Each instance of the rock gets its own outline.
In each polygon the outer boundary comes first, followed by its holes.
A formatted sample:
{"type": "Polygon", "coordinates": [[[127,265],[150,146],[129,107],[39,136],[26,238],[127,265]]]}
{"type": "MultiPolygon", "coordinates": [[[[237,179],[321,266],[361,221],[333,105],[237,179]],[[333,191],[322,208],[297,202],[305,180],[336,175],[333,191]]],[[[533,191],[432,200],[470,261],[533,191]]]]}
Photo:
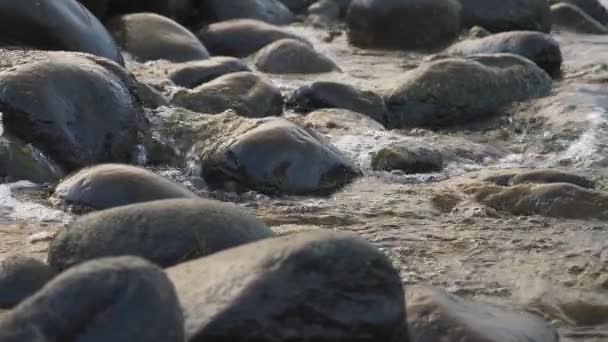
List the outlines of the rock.
{"type": "Polygon", "coordinates": [[[270,239],[247,245],[173,267],[167,271],[177,290],[186,320],[186,335],[189,342],[214,341],[397,341],[402,333],[404,319],[403,292],[400,277],[384,254],[368,243],[348,234],[314,231],[270,239]]]}
{"type": "Polygon", "coordinates": [[[296,39],[309,44],[306,40],[300,37],[286,31],[277,26],[262,22],[257,20],[245,19],[236,19],[213,24],[201,29],[197,35],[202,42],[213,55],[240,57],[245,57],[278,40],[285,39],[296,39]]]}
{"type": "Polygon", "coordinates": [[[380,131],[385,131],[384,127],[378,122],[363,114],[343,109],[331,109],[322,109],[310,113],[303,118],[303,122],[307,125],[323,133],[335,132],[335,130],[342,130],[353,133],[359,132],[363,132],[371,130],[380,131]]]}
{"type": "Polygon", "coordinates": [[[304,128],[280,118],[270,118],[259,121],[251,128],[229,139],[223,140],[221,145],[196,152],[201,161],[202,175],[210,187],[223,188],[227,182],[234,182],[243,188],[270,194],[323,194],[334,191],[361,174],[352,162],[317,133],[310,129],[304,128]]]}
{"type": "Polygon", "coordinates": [[[11,309],[43,287],[48,282],[54,277],[54,272],[49,266],[39,260],[21,256],[13,256],[0,260],[0,309],[11,309]]]}
{"type": "Polygon", "coordinates": [[[304,11],[306,8],[314,2],[314,0],[279,0],[281,3],[293,12],[296,13],[304,11]]]}
{"type": "Polygon", "coordinates": [[[581,9],[585,13],[592,17],[598,22],[603,25],[608,25],[608,11],[600,1],[596,0],[550,0],[550,4],[563,3],[570,4],[575,6],[581,9]]]}
{"type": "Polygon", "coordinates": [[[171,101],[172,105],[181,107],[202,113],[214,114],[223,112],[229,109],[233,109],[242,116],[251,117],[260,117],[281,115],[283,111],[283,99],[280,89],[264,78],[249,72],[238,72],[222,76],[191,90],[187,89],[182,89],[176,92],[171,101]]]}
{"type": "Polygon", "coordinates": [[[289,9],[278,0],[233,0],[229,1],[221,0],[194,0],[206,22],[220,22],[235,19],[253,19],[277,25],[286,25],[293,21],[293,15],[289,9]]]}
{"type": "Polygon", "coordinates": [[[64,52],[17,51],[0,50],[0,107],[6,132],[39,149],[68,172],[89,165],[104,162],[130,162],[136,145],[139,125],[142,118],[142,111],[137,94],[137,85],[125,70],[110,61],[92,56],[64,52]]]}
{"type": "Polygon", "coordinates": [[[406,292],[407,320],[410,340],[420,342],[451,341],[486,342],[500,342],[504,341],[517,342],[555,342],[559,340],[557,333],[547,322],[529,313],[516,311],[487,304],[477,303],[456,297],[434,287],[417,285],[407,287],[406,292]]]}
{"type": "Polygon", "coordinates": [[[84,169],[64,180],[56,187],[54,195],[60,200],[97,209],[104,209],[131,204],[165,199],[182,198],[197,198],[198,196],[182,186],[147,170],[133,166],[116,164],[103,164],[84,169]]]}
{"type": "Polygon", "coordinates": [[[530,183],[535,184],[560,183],[568,183],[579,186],[583,188],[592,189],[595,187],[594,181],[584,176],[557,170],[545,169],[536,170],[517,172],[509,172],[489,177],[483,180],[503,186],[526,184],[530,183]]]}
{"type": "Polygon", "coordinates": [[[58,233],[49,246],[48,262],[54,269],[63,270],[85,261],[109,256],[134,255],[148,260],[162,267],[167,267],[186,261],[273,236],[273,232],[261,221],[233,205],[210,200],[196,199],[176,199],[143,203],[119,207],[89,214],[80,218],[58,233]]]}
{"type": "Polygon", "coordinates": [[[608,28],[594,19],[578,7],[572,4],[559,2],[551,6],[553,22],[553,26],[578,33],[587,34],[608,34],[608,28]]]}
{"type": "Polygon", "coordinates": [[[270,44],[258,52],[255,57],[254,64],[259,71],[276,74],[302,74],[325,73],[335,71],[340,71],[340,68],[329,58],[315,50],[309,45],[293,39],[282,39],[270,44]]]}
{"type": "Polygon", "coordinates": [[[508,31],[516,31],[525,30],[538,31],[549,33],[551,29],[551,12],[550,10],[548,0],[460,0],[462,7],[462,22],[465,27],[480,26],[494,33],[508,31]]]}
{"type": "Polygon", "coordinates": [[[317,109],[328,108],[341,108],[364,114],[384,125],[387,119],[387,109],[383,99],[377,94],[371,91],[360,90],[350,85],[341,83],[325,81],[318,81],[311,84],[300,87],[286,100],[286,106],[298,112],[309,112],[317,109]]]}
{"type": "Polygon", "coordinates": [[[468,38],[483,38],[491,35],[493,34],[484,28],[479,26],[474,26],[469,30],[468,34],[468,38]]]}
{"type": "Polygon", "coordinates": [[[478,202],[500,211],[508,212],[515,215],[534,215],[570,219],[593,219],[604,220],[608,219],[608,194],[603,192],[590,190],[568,183],[550,183],[548,184],[524,184],[507,187],[488,185],[471,186],[465,190],[469,193],[473,194],[478,202]]]}
{"type": "Polygon", "coordinates": [[[473,55],[466,58],[449,58],[422,64],[418,68],[405,72],[397,86],[385,94],[385,101],[389,110],[388,127],[395,128],[412,126],[435,127],[446,126],[480,120],[497,113],[503,108],[515,102],[548,95],[551,90],[552,80],[543,70],[527,59],[512,54],[473,55]]]}
{"type": "Polygon", "coordinates": [[[63,176],[63,172],[60,168],[47,158],[37,149],[30,144],[25,144],[18,139],[4,135],[0,137],[0,176],[6,180],[13,181],[26,180],[37,183],[49,183],[55,181],[63,176]]]}
{"type": "Polygon", "coordinates": [[[82,3],[99,18],[103,19],[129,13],[141,13],[148,12],[155,13],[178,20],[179,21],[188,23],[192,20],[194,9],[189,0],[78,0],[82,3]]]}
{"type": "Polygon", "coordinates": [[[141,100],[143,106],[147,108],[157,108],[163,106],[169,106],[169,102],[167,98],[158,91],[151,86],[145,83],[141,82],[137,82],[137,87],[139,96],[141,100]]]}
{"type": "Polygon", "coordinates": [[[110,59],[120,64],[124,64],[121,52],[110,35],[99,21],[84,7],[75,0],[55,0],[51,1],[26,0],[22,1],[3,1],[0,5],[0,46],[16,46],[46,50],[58,50],[84,52],[110,59]]]}
{"type": "Polygon", "coordinates": [[[168,76],[173,83],[181,87],[188,88],[193,88],[213,80],[221,76],[232,73],[251,71],[247,65],[239,59],[231,57],[213,57],[207,60],[185,63],[181,64],[172,69],[168,76]]]}
{"type": "Polygon", "coordinates": [[[421,49],[425,50],[439,48],[449,43],[458,36],[460,29],[460,4],[454,0],[352,0],[347,14],[348,38],[349,42],[357,46],[368,47],[408,49],[421,49]]]}
{"type": "Polygon", "coordinates": [[[307,11],[309,16],[315,17],[319,20],[331,21],[339,19],[342,11],[339,5],[336,1],[332,0],[321,0],[316,2],[309,6],[307,11]]]}
{"type": "Polygon", "coordinates": [[[195,35],[179,24],[168,18],[152,13],[137,13],[115,17],[106,24],[112,35],[122,48],[136,59],[142,62],[162,59],[177,63],[198,60],[203,60],[209,58],[209,53],[195,35]]]}
{"type": "Polygon", "coordinates": [[[145,261],[132,257],[121,257],[98,260],[83,264],[67,271],[58,276],[37,293],[9,312],[0,317],[0,341],[7,342],[39,341],[44,342],[74,341],[85,342],[110,341],[117,342],[175,342],[184,340],[183,316],[178,305],[174,287],[161,270],[145,261]]]}
{"type": "Polygon", "coordinates": [[[372,160],[372,169],[379,171],[387,171],[400,170],[407,174],[430,173],[443,171],[444,161],[441,151],[436,150],[419,145],[417,146],[394,145],[382,149],[373,155],[372,160]]]}
{"type": "Polygon", "coordinates": [[[562,59],[562,55],[559,44],[550,35],[538,32],[528,31],[521,31],[517,32],[507,32],[495,34],[484,38],[466,40],[456,44],[448,49],[448,53],[458,56],[463,56],[479,54],[509,53],[521,56],[527,58],[535,63],[550,75],[555,76],[560,74],[562,59]]]}

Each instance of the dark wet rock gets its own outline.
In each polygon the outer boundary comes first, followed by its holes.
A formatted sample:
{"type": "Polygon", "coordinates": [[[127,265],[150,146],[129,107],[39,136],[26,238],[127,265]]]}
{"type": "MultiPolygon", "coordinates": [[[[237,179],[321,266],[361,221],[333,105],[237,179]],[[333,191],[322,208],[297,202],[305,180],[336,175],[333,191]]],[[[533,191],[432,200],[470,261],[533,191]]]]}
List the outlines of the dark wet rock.
{"type": "Polygon", "coordinates": [[[482,185],[468,187],[467,192],[473,194],[478,202],[495,209],[517,215],[537,215],[560,218],[573,219],[589,219],[608,220],[608,193],[590,190],[568,183],[550,183],[548,184],[524,184],[507,187],[492,185],[482,185]]]}
{"type": "Polygon", "coordinates": [[[584,34],[608,34],[608,28],[590,16],[577,6],[569,3],[564,3],[560,2],[551,6],[551,10],[553,19],[553,26],[562,29],[584,34]]]}
{"type": "Polygon", "coordinates": [[[388,127],[424,126],[433,127],[445,126],[482,120],[500,112],[503,108],[515,102],[548,95],[551,89],[552,79],[534,63],[520,56],[510,54],[473,55],[466,58],[449,58],[422,64],[417,68],[407,72],[394,88],[385,95],[385,101],[389,110],[388,127]]]}
{"type": "Polygon", "coordinates": [[[192,342],[213,340],[220,341],[396,341],[402,338],[404,317],[403,292],[400,277],[384,254],[368,243],[349,234],[314,231],[265,240],[222,252],[209,257],[196,260],[168,269],[169,276],[175,284],[185,316],[187,339],[192,342]]]}
{"type": "Polygon", "coordinates": [[[221,76],[232,73],[251,71],[245,63],[239,59],[231,57],[213,57],[207,60],[185,63],[181,64],[172,69],[168,76],[173,83],[179,86],[187,88],[193,88],[213,80],[221,76]]]}
{"type": "Polygon", "coordinates": [[[98,17],[104,19],[119,15],[130,13],[136,13],[151,12],[175,19],[181,22],[192,20],[194,10],[190,0],[78,0],[82,3],[98,17]]]}
{"type": "Polygon", "coordinates": [[[548,0],[460,0],[462,7],[462,22],[465,27],[480,26],[494,33],[508,31],[531,30],[549,33],[551,29],[551,15],[548,0]]]}
{"type": "Polygon", "coordinates": [[[418,146],[394,145],[382,149],[373,155],[372,160],[372,169],[380,171],[387,171],[400,170],[407,174],[429,173],[443,171],[444,159],[441,151],[423,146],[418,146]]]}
{"type": "Polygon", "coordinates": [[[180,310],[174,287],[160,269],[138,258],[130,257],[121,257],[96,260],[73,268],[59,275],[41,290],[4,315],[0,316],[0,340],[4,342],[22,342],[26,341],[45,342],[75,341],[84,342],[110,341],[117,342],[176,342],[184,340],[183,315],[180,310]]]}
{"type": "Polygon", "coordinates": [[[604,5],[598,0],[550,0],[551,4],[561,3],[565,3],[573,5],[581,9],[585,13],[592,17],[598,22],[603,25],[608,25],[608,11],[604,5]]]}
{"type": "Polygon", "coordinates": [[[428,286],[407,286],[406,291],[407,320],[410,340],[420,342],[451,341],[486,342],[499,342],[503,341],[522,342],[555,342],[559,340],[557,333],[549,324],[542,319],[526,312],[521,312],[488,304],[472,302],[452,295],[440,289],[428,286]]]}
{"type": "Polygon", "coordinates": [[[146,61],[163,59],[174,62],[186,62],[196,60],[203,60],[209,58],[209,53],[194,34],[176,22],[166,17],[152,13],[137,13],[115,17],[107,23],[108,29],[121,47],[139,61],[146,61]]]}
{"type": "Polygon", "coordinates": [[[480,26],[474,26],[469,30],[468,34],[468,38],[484,38],[491,35],[492,33],[480,26]]]}
{"type": "Polygon", "coordinates": [[[309,6],[307,12],[309,16],[317,17],[321,20],[329,21],[336,20],[340,17],[341,13],[341,9],[339,5],[336,1],[332,0],[321,0],[314,3],[309,6]]]}
{"type": "Polygon", "coordinates": [[[139,96],[143,106],[147,108],[157,108],[163,106],[168,106],[169,102],[167,98],[157,90],[151,86],[145,83],[141,82],[137,82],[137,88],[139,96]]]}
{"type": "Polygon", "coordinates": [[[517,172],[511,172],[503,173],[485,178],[484,181],[492,182],[498,185],[506,186],[530,183],[536,184],[557,183],[570,183],[584,188],[591,189],[595,188],[595,182],[587,177],[585,176],[556,170],[546,169],[539,169],[541,170],[536,170],[517,172]]]}
{"type": "Polygon", "coordinates": [[[279,1],[293,12],[298,13],[303,11],[315,1],[316,0],[279,0],[279,1]]]}
{"type": "Polygon", "coordinates": [[[507,32],[495,34],[484,38],[466,40],[452,46],[448,49],[448,53],[459,56],[482,54],[507,53],[519,55],[533,61],[550,75],[559,75],[562,62],[562,55],[559,44],[550,35],[538,32],[528,31],[519,31],[517,32],[507,32]]]}
{"type": "Polygon", "coordinates": [[[296,39],[308,43],[306,40],[283,29],[277,26],[256,20],[246,19],[236,19],[213,24],[201,29],[197,35],[202,42],[213,55],[240,57],[245,57],[278,40],[285,39],[296,39]]]}
{"type": "Polygon", "coordinates": [[[329,109],[321,109],[310,113],[303,118],[302,122],[308,126],[323,133],[342,131],[353,133],[359,132],[363,132],[371,130],[380,131],[385,131],[383,125],[366,115],[345,109],[327,108],[329,109]]]}
{"type": "Polygon", "coordinates": [[[337,108],[346,109],[364,114],[384,125],[387,120],[387,109],[383,99],[377,94],[371,91],[361,90],[347,84],[325,81],[318,81],[309,85],[303,86],[296,90],[286,101],[287,106],[298,112],[309,112],[317,109],[328,108],[337,108]]]}
{"type": "Polygon", "coordinates": [[[350,160],[313,130],[301,127],[286,120],[278,118],[259,120],[255,126],[231,139],[224,140],[219,146],[205,149],[197,154],[201,161],[203,177],[211,187],[225,187],[227,183],[234,182],[242,188],[270,194],[323,194],[333,191],[349,182],[359,175],[359,171],[350,160]]]}
{"type": "Polygon", "coordinates": [[[348,41],[356,46],[371,47],[409,49],[434,49],[446,45],[456,38],[460,31],[460,4],[454,0],[353,0],[350,5],[347,16],[348,34],[348,41]]]}
{"type": "Polygon", "coordinates": [[[85,166],[102,162],[130,162],[138,139],[137,135],[142,113],[137,93],[137,85],[124,69],[112,62],[94,56],[64,52],[14,51],[0,50],[0,54],[3,58],[0,62],[0,110],[3,114],[3,122],[7,132],[27,143],[31,143],[67,171],[71,171],[85,166]]]}
{"type": "Polygon", "coordinates": [[[4,309],[8,309],[12,308],[39,290],[54,277],[54,272],[48,265],[36,259],[16,255],[0,260],[0,308],[4,309]]]}
{"type": "Polygon", "coordinates": [[[52,1],[24,0],[22,1],[3,1],[0,5],[0,46],[19,46],[44,50],[58,50],[84,52],[110,59],[120,64],[124,63],[120,50],[102,24],[83,6],[74,0],[56,0],[52,1]]]}
{"type": "Polygon", "coordinates": [[[335,71],[340,71],[340,69],[331,59],[315,50],[313,47],[298,40],[290,39],[282,39],[270,44],[258,52],[255,57],[254,64],[259,71],[276,74],[300,74],[325,73],[335,71]]]}
{"type": "Polygon", "coordinates": [[[58,199],[70,203],[82,205],[96,209],[104,209],[131,204],[165,199],[182,198],[196,198],[197,196],[183,186],[142,168],[127,165],[115,164],[103,164],[84,169],[62,181],[56,188],[54,194],[58,199]]]}
{"type": "Polygon", "coordinates": [[[235,19],[253,19],[262,21],[277,25],[285,25],[294,20],[293,15],[289,9],[282,3],[278,0],[233,0],[229,1],[223,0],[195,0],[200,12],[207,22],[220,22],[235,19]]]}
{"type": "Polygon", "coordinates": [[[38,183],[47,183],[55,181],[63,176],[63,171],[56,165],[46,157],[37,149],[30,144],[25,144],[18,139],[4,135],[0,139],[0,177],[10,181],[26,180],[38,183]]]}
{"type": "Polygon", "coordinates": [[[174,199],[129,205],[97,212],[83,216],[59,232],[50,245],[48,255],[49,264],[55,269],[63,270],[84,261],[109,256],[132,255],[139,256],[163,267],[167,267],[186,261],[215,253],[227,249],[273,236],[272,232],[263,222],[232,204],[227,204],[216,201],[199,199],[174,199]]]}
{"type": "Polygon", "coordinates": [[[171,101],[173,105],[199,112],[211,114],[224,112],[229,109],[233,109],[242,116],[251,117],[263,117],[280,115],[283,111],[283,98],[279,89],[268,80],[251,72],[241,72],[224,75],[191,90],[183,89],[176,92],[171,101]]]}

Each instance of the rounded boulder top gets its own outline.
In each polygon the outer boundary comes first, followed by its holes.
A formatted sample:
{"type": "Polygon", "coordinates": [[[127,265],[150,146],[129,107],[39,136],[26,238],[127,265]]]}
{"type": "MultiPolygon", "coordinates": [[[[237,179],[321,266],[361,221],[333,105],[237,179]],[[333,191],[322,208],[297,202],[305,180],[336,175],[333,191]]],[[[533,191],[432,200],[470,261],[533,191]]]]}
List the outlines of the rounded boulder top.
{"type": "Polygon", "coordinates": [[[124,65],[124,61],[120,50],[106,29],[99,21],[86,7],[75,0],[60,0],[46,1],[25,0],[21,1],[0,1],[0,41],[3,45],[20,46],[45,50],[58,50],[84,52],[103,57],[124,65]]]}

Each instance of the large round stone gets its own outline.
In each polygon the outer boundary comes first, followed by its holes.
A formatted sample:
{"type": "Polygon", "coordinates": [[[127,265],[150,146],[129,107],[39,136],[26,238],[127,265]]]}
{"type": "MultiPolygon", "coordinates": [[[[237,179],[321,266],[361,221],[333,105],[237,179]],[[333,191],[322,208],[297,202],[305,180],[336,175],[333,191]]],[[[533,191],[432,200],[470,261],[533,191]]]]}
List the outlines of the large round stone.
{"type": "Polygon", "coordinates": [[[271,194],[321,194],[331,192],[346,184],[361,173],[349,159],[312,129],[301,127],[283,119],[275,118],[262,121],[251,129],[233,139],[225,141],[216,149],[202,157],[202,175],[210,186],[219,187],[235,182],[243,188],[271,194]]]}
{"type": "Polygon", "coordinates": [[[272,236],[272,232],[264,223],[233,205],[209,200],[176,199],[143,203],[119,207],[89,214],[80,218],[58,233],[49,246],[48,262],[54,269],[62,270],[82,262],[103,257],[126,255],[138,256],[165,267],[272,236]]]}
{"type": "Polygon", "coordinates": [[[243,72],[251,72],[250,68],[240,59],[232,57],[213,57],[206,60],[178,64],[169,72],[168,77],[173,83],[181,87],[188,88],[193,88],[213,80],[221,76],[232,73],[243,72]]]}
{"type": "Polygon", "coordinates": [[[212,24],[200,30],[197,35],[202,42],[213,55],[240,57],[245,57],[280,39],[296,39],[309,44],[305,39],[288,32],[277,26],[266,23],[261,21],[248,19],[237,19],[212,24]]]}
{"type": "Polygon", "coordinates": [[[474,55],[465,59],[457,58],[448,58],[423,64],[417,68],[407,72],[393,89],[386,94],[385,99],[389,111],[388,124],[392,128],[399,127],[426,126],[433,127],[454,125],[487,118],[491,115],[499,114],[501,110],[515,102],[548,95],[551,90],[552,81],[549,75],[528,59],[512,54],[474,55]]]}
{"type": "Polygon", "coordinates": [[[519,31],[500,33],[477,39],[471,39],[463,41],[452,46],[448,51],[450,54],[464,56],[478,54],[509,53],[519,55],[532,61],[545,71],[550,75],[555,76],[559,75],[562,62],[562,55],[559,43],[549,35],[544,33],[528,31],[519,31]]]}
{"type": "Polygon", "coordinates": [[[5,57],[0,63],[0,110],[3,114],[3,122],[7,132],[27,143],[31,143],[68,171],[103,162],[130,162],[138,140],[137,134],[142,115],[142,111],[137,94],[137,86],[124,69],[111,61],[92,56],[65,52],[12,51],[0,50],[0,56],[5,57]]]}
{"type": "Polygon", "coordinates": [[[54,196],[69,203],[82,205],[96,209],[104,209],[142,202],[176,198],[196,198],[196,195],[184,187],[178,184],[144,169],[127,165],[113,164],[105,164],[84,169],[64,180],[56,187],[54,196]]]}
{"type": "Polygon", "coordinates": [[[12,256],[4,259],[0,260],[0,309],[9,309],[17,305],[25,299],[32,295],[44,286],[53,278],[55,274],[49,266],[39,260],[21,256],[12,256]]]}
{"type": "Polygon", "coordinates": [[[250,72],[240,72],[224,75],[193,89],[183,89],[176,92],[170,102],[174,105],[202,113],[213,114],[223,112],[230,109],[245,117],[261,117],[281,115],[283,111],[283,98],[280,89],[266,79],[250,72]]]}
{"type": "Polygon", "coordinates": [[[278,25],[282,25],[290,23],[293,19],[293,15],[289,9],[278,0],[232,0],[228,1],[224,0],[193,0],[197,5],[204,20],[208,22],[219,22],[234,19],[254,19],[278,25]]]}
{"type": "Polygon", "coordinates": [[[340,71],[340,69],[331,59],[315,50],[313,47],[300,41],[292,39],[283,39],[270,44],[258,52],[255,57],[254,64],[259,71],[276,74],[304,74],[325,73],[335,71],[340,71]]]}
{"type": "Polygon", "coordinates": [[[460,3],[455,0],[352,0],[347,14],[348,38],[351,43],[358,46],[367,47],[410,49],[434,49],[447,44],[458,36],[460,29],[460,3]]]}
{"type": "Polygon", "coordinates": [[[175,285],[185,315],[187,340],[191,342],[210,341],[290,341],[294,342],[317,341],[401,341],[404,321],[403,291],[400,277],[385,255],[370,244],[348,234],[315,231],[270,239],[232,249],[170,268],[167,272],[175,285]]]}
{"type": "Polygon", "coordinates": [[[184,326],[183,315],[179,307],[174,288],[163,271],[139,258],[129,257],[121,257],[98,260],[83,264],[69,270],[58,276],[37,293],[12,310],[0,316],[0,340],[4,342],[56,342],[63,341],[96,342],[108,341],[117,342],[184,342],[184,326]]]}
{"type": "Polygon", "coordinates": [[[605,7],[600,0],[550,0],[550,4],[563,3],[571,4],[581,9],[585,13],[592,17],[601,24],[604,25],[608,24],[608,11],[605,7]]]}
{"type": "Polygon", "coordinates": [[[44,50],[59,50],[85,52],[109,59],[121,64],[124,64],[121,52],[110,35],[96,17],[76,0],[55,0],[51,1],[29,0],[0,2],[0,45],[19,46],[44,50]]]}
{"type": "Polygon", "coordinates": [[[176,22],[166,17],[151,13],[137,13],[115,17],[106,24],[115,39],[124,50],[141,62],[163,59],[173,62],[185,62],[195,60],[201,60],[209,58],[209,53],[194,34],[176,22]]]}
{"type": "Polygon", "coordinates": [[[560,2],[551,6],[551,9],[553,21],[553,27],[562,30],[566,30],[584,34],[608,34],[608,28],[599,22],[577,6],[570,3],[560,2]]]}
{"type": "Polygon", "coordinates": [[[548,0],[459,0],[462,5],[462,19],[463,25],[467,27],[480,26],[492,32],[527,30],[539,31],[549,33],[551,29],[551,14],[548,0]]]}

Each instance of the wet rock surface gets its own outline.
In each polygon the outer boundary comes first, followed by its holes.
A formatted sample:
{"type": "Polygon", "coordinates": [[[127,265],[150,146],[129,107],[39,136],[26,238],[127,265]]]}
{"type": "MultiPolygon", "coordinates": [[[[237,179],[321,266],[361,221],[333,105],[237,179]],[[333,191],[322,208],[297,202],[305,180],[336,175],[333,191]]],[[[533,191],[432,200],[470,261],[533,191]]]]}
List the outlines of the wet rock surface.
{"type": "Polygon", "coordinates": [[[35,52],[0,50],[0,54],[5,58],[0,65],[0,109],[3,113],[3,121],[6,131],[44,152],[67,172],[92,164],[106,161],[127,162],[131,161],[133,150],[137,142],[138,125],[141,119],[141,109],[137,95],[135,83],[121,67],[107,60],[96,58],[92,56],[61,52],[35,52]],[[88,89],[83,94],[82,89],[88,89]]]}
{"type": "Polygon", "coordinates": [[[193,33],[172,20],[163,16],[151,13],[136,13],[115,17],[107,23],[107,27],[123,50],[142,62],[162,59],[174,62],[186,62],[194,60],[203,60],[209,58],[209,53],[193,33]]]}
{"type": "Polygon", "coordinates": [[[62,181],[55,189],[54,196],[58,199],[65,202],[90,207],[96,209],[106,209],[136,203],[175,198],[196,198],[197,196],[189,190],[181,185],[173,182],[145,169],[127,165],[113,164],[103,164],[81,170],[62,181]]]}
{"type": "Polygon", "coordinates": [[[0,46],[15,46],[46,50],[59,50],[84,52],[110,59],[120,64],[124,63],[123,58],[119,49],[110,35],[99,21],[83,6],[74,0],[60,0],[49,2],[43,2],[32,0],[17,2],[5,2],[0,5],[0,46]]]}
{"type": "Polygon", "coordinates": [[[213,80],[221,76],[232,73],[241,72],[246,72],[251,71],[247,65],[239,59],[231,57],[213,57],[206,60],[187,63],[183,63],[174,67],[167,77],[177,85],[186,88],[193,88],[213,80]]]}
{"type": "Polygon", "coordinates": [[[36,259],[20,256],[12,256],[0,260],[0,308],[5,309],[11,309],[46,285],[55,275],[54,271],[46,264],[36,259]]]}
{"type": "Polygon", "coordinates": [[[178,306],[174,288],[162,270],[142,260],[131,257],[122,257],[98,260],[83,264],[67,271],[58,276],[37,293],[12,310],[0,316],[0,340],[9,342],[28,341],[53,341],[68,340],[91,341],[110,340],[118,342],[137,341],[184,341],[183,318],[178,306]]]}
{"type": "Polygon", "coordinates": [[[456,341],[460,340],[486,342],[502,341],[507,340],[517,342],[535,341],[542,342],[557,342],[558,338],[556,331],[541,318],[530,314],[479,303],[470,302],[449,294],[441,289],[425,286],[414,286],[406,288],[406,297],[408,328],[410,340],[422,342],[441,341],[456,341]]]}
{"type": "Polygon", "coordinates": [[[548,0],[533,0],[529,1],[513,0],[508,0],[504,1],[498,0],[460,0],[462,7],[462,22],[464,26],[471,27],[477,25],[485,28],[494,33],[507,31],[526,30],[540,31],[547,33],[551,30],[551,14],[548,0]]]}
{"type": "Polygon", "coordinates": [[[537,32],[521,31],[519,32],[506,32],[488,36],[483,38],[466,40],[452,46],[448,49],[448,53],[462,56],[480,54],[508,53],[519,55],[532,61],[549,74],[555,76],[559,75],[562,62],[562,54],[558,43],[549,35],[537,32]]]}
{"type": "Polygon", "coordinates": [[[359,175],[359,170],[350,160],[315,131],[291,123],[287,120],[276,118],[257,122],[254,127],[224,142],[216,148],[204,150],[199,154],[203,177],[210,186],[222,188],[233,182],[240,187],[270,194],[317,194],[330,193],[351,181],[359,175]]]}
{"type": "Polygon", "coordinates": [[[298,112],[310,112],[316,109],[329,108],[338,108],[345,109],[364,114],[382,124],[386,124],[387,110],[384,101],[380,96],[372,91],[361,90],[347,84],[332,82],[326,82],[320,81],[299,88],[290,95],[286,101],[287,106],[298,112]]]}
{"type": "Polygon", "coordinates": [[[280,115],[283,111],[283,98],[279,89],[268,80],[261,76],[248,72],[240,72],[224,75],[191,90],[184,89],[175,93],[171,101],[172,105],[181,107],[202,113],[220,113],[230,109],[245,117],[263,117],[280,115]]]}
{"type": "Polygon", "coordinates": [[[297,39],[305,42],[305,40],[279,27],[262,21],[250,19],[234,19],[212,24],[201,29],[197,34],[202,43],[206,46],[213,55],[231,56],[238,57],[245,57],[261,49],[272,42],[283,39],[297,39]]]}
{"type": "Polygon", "coordinates": [[[424,64],[402,76],[399,85],[385,94],[385,99],[389,112],[388,127],[421,126],[444,126],[457,124],[472,120],[482,120],[492,113],[498,113],[501,109],[515,102],[548,95],[551,88],[551,79],[544,71],[528,60],[518,56],[509,54],[491,54],[474,56],[467,58],[448,58],[424,64]]]}
{"type": "Polygon", "coordinates": [[[314,50],[312,47],[300,41],[292,39],[283,39],[268,45],[257,53],[254,64],[259,71],[277,74],[300,74],[325,73],[340,70],[338,66],[327,57],[314,50]]]}
{"type": "Polygon", "coordinates": [[[256,218],[232,205],[210,200],[189,200],[178,199],[151,202],[120,207],[90,214],[82,217],[60,232],[51,243],[48,256],[49,263],[54,269],[63,270],[85,261],[106,257],[126,255],[136,255],[163,267],[167,267],[251,242],[271,237],[273,233],[268,227],[256,218]]]}
{"type": "Polygon", "coordinates": [[[174,283],[184,311],[186,322],[186,333],[188,341],[203,341],[208,339],[231,340],[237,339],[268,340],[276,339],[297,341],[316,340],[324,341],[371,340],[396,340],[403,332],[404,308],[402,304],[403,292],[399,277],[386,257],[371,245],[351,235],[321,232],[310,232],[258,242],[179,265],[168,270],[169,276],[174,283]]]}
{"type": "Polygon", "coordinates": [[[558,2],[551,6],[551,9],[553,21],[553,26],[558,29],[562,29],[585,34],[607,34],[608,30],[605,26],[593,18],[583,10],[574,4],[558,2]]]}
{"type": "Polygon", "coordinates": [[[279,0],[236,0],[228,2],[221,0],[205,0],[203,1],[196,1],[199,11],[207,21],[218,22],[234,19],[254,19],[278,25],[284,25],[290,23],[293,19],[293,15],[289,9],[279,0]]]}
{"type": "Polygon", "coordinates": [[[417,49],[433,49],[449,43],[458,35],[461,22],[459,1],[449,0],[433,0],[429,1],[411,0],[391,0],[387,1],[375,0],[353,0],[350,5],[347,18],[348,32],[349,41],[356,46],[388,48],[417,49]]]}

